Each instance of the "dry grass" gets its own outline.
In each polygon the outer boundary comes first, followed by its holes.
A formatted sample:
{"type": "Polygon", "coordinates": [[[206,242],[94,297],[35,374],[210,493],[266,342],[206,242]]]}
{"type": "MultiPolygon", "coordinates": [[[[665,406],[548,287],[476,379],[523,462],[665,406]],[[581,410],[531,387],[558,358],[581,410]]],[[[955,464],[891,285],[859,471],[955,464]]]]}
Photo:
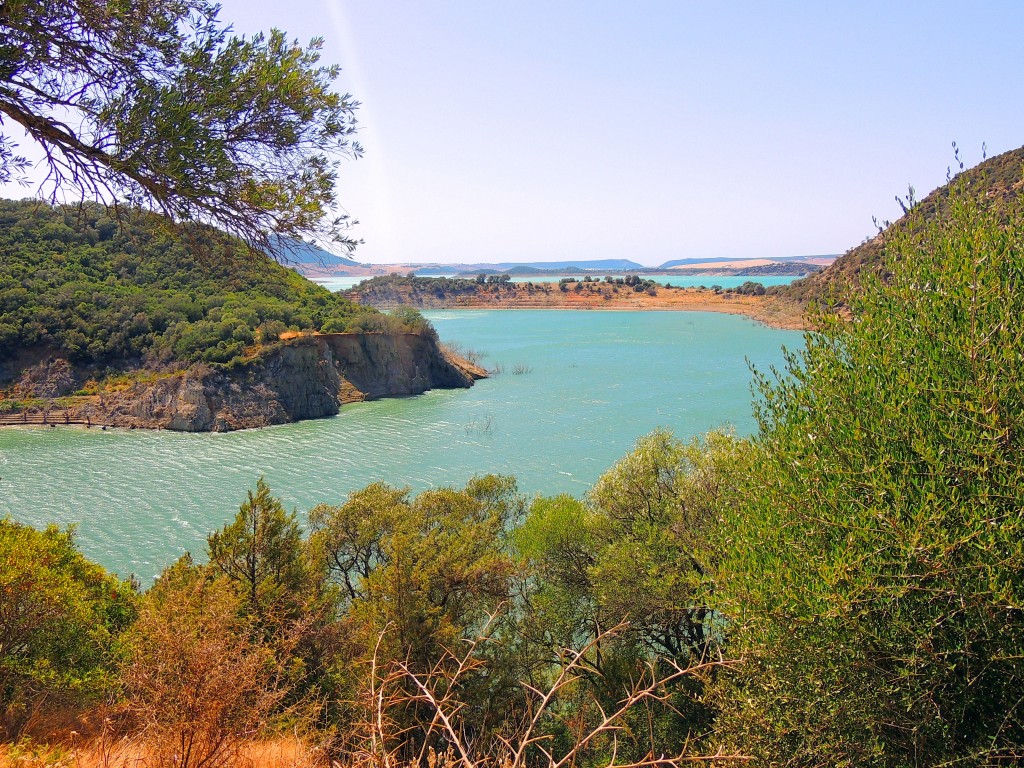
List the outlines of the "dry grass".
{"type": "Polygon", "coordinates": [[[242,759],[254,768],[267,768],[274,766],[281,768],[312,768],[327,765],[321,752],[298,739],[278,739],[269,741],[262,741],[246,745],[242,751],[242,759]]]}
{"type": "MultiPolygon", "coordinates": [[[[500,733],[474,734],[462,683],[487,668],[481,650],[489,640],[490,623],[479,636],[445,653],[427,672],[412,669],[405,661],[381,658],[382,631],[367,667],[357,706],[362,715],[334,745],[333,759],[298,735],[263,739],[258,736],[278,691],[246,663],[250,656],[233,647],[221,647],[225,638],[193,637],[177,647],[164,636],[174,625],[157,624],[151,631],[187,662],[173,680],[136,670],[141,677],[128,689],[142,693],[132,709],[132,726],[121,728],[106,719],[104,729],[87,740],[73,733],[68,743],[42,747],[29,742],[0,745],[0,766],[27,768],[522,768],[572,768],[598,759],[608,768],[681,768],[689,764],[738,765],[749,759],[742,754],[701,754],[698,745],[685,744],[680,752],[667,755],[657,750],[653,730],[648,754],[627,759],[620,747],[630,713],[646,713],[649,722],[656,710],[669,706],[674,682],[735,664],[718,656],[682,667],[668,659],[650,660],[615,704],[603,709],[598,703],[573,725],[574,743],[558,749],[546,725],[562,719],[560,699],[573,691],[589,669],[598,645],[627,630],[625,623],[604,632],[580,649],[564,649],[560,662],[544,689],[523,683],[523,705],[519,712],[509,712],[500,733]],[[411,723],[407,715],[414,710],[419,714],[411,723]],[[147,715],[138,708],[143,704],[150,707],[147,715]]],[[[170,659],[162,658],[160,666],[170,667],[170,659]]],[[[213,620],[220,614],[213,605],[213,620]]]]}
{"type": "MultiPolygon", "coordinates": [[[[0,745],[0,766],[15,768],[150,768],[154,763],[153,753],[136,738],[127,738],[112,742],[101,739],[78,745],[40,745],[27,742],[16,744],[0,745]]],[[[319,750],[296,738],[284,737],[275,739],[256,741],[243,744],[234,758],[227,764],[233,768],[328,768],[329,764],[319,750]]]]}

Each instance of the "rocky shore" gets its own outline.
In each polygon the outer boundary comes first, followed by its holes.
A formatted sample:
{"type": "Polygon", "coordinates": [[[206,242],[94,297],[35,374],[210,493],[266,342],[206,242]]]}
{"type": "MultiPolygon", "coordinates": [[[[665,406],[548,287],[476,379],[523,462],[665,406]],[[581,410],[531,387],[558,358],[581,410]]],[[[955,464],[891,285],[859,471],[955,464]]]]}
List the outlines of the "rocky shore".
{"type": "Polygon", "coordinates": [[[63,358],[47,358],[24,370],[10,391],[29,405],[14,412],[0,414],[0,426],[24,424],[76,424],[199,432],[245,429],[336,415],[343,404],[363,400],[419,394],[434,388],[467,388],[487,372],[441,348],[433,334],[370,333],[308,334],[275,344],[245,364],[224,372],[201,365],[170,373],[142,373],[119,387],[103,387],[95,394],[83,394],[74,368],[63,358]]]}

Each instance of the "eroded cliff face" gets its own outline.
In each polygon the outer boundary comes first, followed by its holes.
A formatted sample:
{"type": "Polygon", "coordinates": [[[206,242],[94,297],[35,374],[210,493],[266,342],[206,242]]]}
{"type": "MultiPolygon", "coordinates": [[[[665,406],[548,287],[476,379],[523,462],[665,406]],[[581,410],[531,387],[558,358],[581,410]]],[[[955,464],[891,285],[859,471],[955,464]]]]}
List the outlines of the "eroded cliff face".
{"type": "Polygon", "coordinates": [[[357,334],[323,334],[315,337],[323,358],[332,360],[336,371],[367,399],[403,395],[415,395],[433,388],[457,388],[471,386],[473,381],[486,375],[485,371],[464,361],[458,361],[440,350],[435,339],[429,336],[414,334],[392,335],[380,333],[357,334]]]}
{"type": "Polygon", "coordinates": [[[344,403],[368,399],[419,394],[433,388],[470,387],[474,380],[486,376],[486,371],[444,352],[432,336],[415,334],[362,333],[358,334],[320,334],[292,339],[266,352],[259,360],[228,373],[198,366],[181,373],[134,384],[124,390],[93,397],[53,416],[50,423],[60,423],[71,412],[73,422],[136,428],[160,428],[181,431],[223,431],[264,426],[335,415],[344,403]]]}

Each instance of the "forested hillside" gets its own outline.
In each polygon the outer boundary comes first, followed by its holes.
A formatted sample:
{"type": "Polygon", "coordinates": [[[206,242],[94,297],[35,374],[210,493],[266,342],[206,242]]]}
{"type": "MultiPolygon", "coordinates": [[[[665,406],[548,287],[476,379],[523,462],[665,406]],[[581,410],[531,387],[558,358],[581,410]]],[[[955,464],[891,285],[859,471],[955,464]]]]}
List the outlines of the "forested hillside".
{"type": "Polygon", "coordinates": [[[340,298],[264,256],[252,252],[239,241],[209,228],[180,228],[153,214],[127,210],[117,221],[102,206],[51,207],[36,201],[0,202],[0,363],[25,349],[40,348],[69,358],[73,363],[105,367],[193,363],[228,364],[241,358],[253,342],[272,340],[285,329],[338,331],[370,327],[382,317],[373,310],[340,298]]]}

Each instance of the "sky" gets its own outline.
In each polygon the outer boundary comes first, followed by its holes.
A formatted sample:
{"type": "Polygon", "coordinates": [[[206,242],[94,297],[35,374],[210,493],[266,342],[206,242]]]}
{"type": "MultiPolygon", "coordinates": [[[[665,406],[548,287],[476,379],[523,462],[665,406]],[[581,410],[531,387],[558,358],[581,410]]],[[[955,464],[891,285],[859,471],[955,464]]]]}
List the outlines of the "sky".
{"type": "Polygon", "coordinates": [[[221,19],[245,35],[277,26],[303,42],[316,35],[325,38],[323,61],[342,65],[337,87],[362,103],[358,113],[364,158],[342,162],[337,197],[359,223],[354,233],[366,242],[352,255],[362,262],[487,262],[627,258],[649,266],[680,258],[753,258],[841,253],[873,233],[872,217],[895,219],[900,212],[894,198],[912,185],[922,195],[944,182],[956,141],[967,164],[1024,144],[1024,2],[745,2],[516,0],[222,0],[221,19]]]}

